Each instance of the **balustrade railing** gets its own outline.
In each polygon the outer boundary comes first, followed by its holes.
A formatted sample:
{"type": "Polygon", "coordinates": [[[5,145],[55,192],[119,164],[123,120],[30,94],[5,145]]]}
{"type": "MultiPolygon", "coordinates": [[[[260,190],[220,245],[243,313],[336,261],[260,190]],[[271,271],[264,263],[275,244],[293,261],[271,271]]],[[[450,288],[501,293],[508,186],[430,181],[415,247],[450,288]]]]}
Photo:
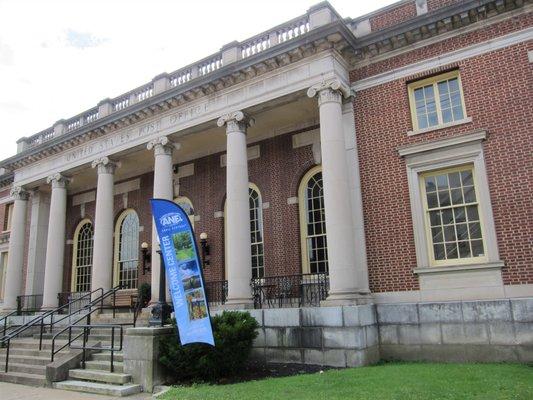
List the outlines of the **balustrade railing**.
{"type": "Polygon", "coordinates": [[[227,298],[228,288],[228,284],[227,279],[223,281],[217,281],[205,282],[204,286],[205,288],[207,299],[210,306],[222,305],[226,303],[227,298]]]}
{"type": "Polygon", "coordinates": [[[85,307],[90,303],[91,299],[87,294],[91,292],[87,291],[83,291],[81,292],[62,292],[58,293],[58,306],[61,307],[65,305],[70,303],[70,307],[67,309],[61,310],[62,313],[68,313],[77,311],[85,307]]]}
{"type": "Polygon", "coordinates": [[[190,68],[188,68],[184,70],[179,70],[169,76],[170,87],[176,87],[181,85],[191,80],[192,78],[192,73],[190,68]]]}
{"type": "Polygon", "coordinates": [[[26,313],[31,313],[39,311],[41,309],[43,298],[43,294],[36,294],[34,295],[22,295],[17,297],[17,310],[19,315],[26,313]]]}
{"type": "Polygon", "coordinates": [[[295,307],[316,307],[320,306],[320,301],[325,300],[329,290],[329,278],[327,273],[319,273],[317,274],[302,274],[279,276],[274,276],[252,279],[251,284],[255,308],[272,308],[295,307]]]}
{"type": "MultiPolygon", "coordinates": [[[[307,14],[273,28],[269,31],[262,33],[242,42],[238,48],[240,58],[247,58],[266,50],[273,46],[301,36],[310,31],[309,18],[307,14]]],[[[175,88],[196,78],[207,75],[223,67],[222,50],[212,55],[169,74],[169,88],[175,88]]],[[[110,100],[113,113],[129,108],[135,103],[142,102],[154,96],[154,86],[151,82],[145,85],[110,100]]],[[[77,130],[88,124],[95,122],[100,118],[99,107],[93,108],[65,121],[65,131],[69,133],[77,130]]],[[[23,143],[22,150],[38,146],[55,137],[53,127],[29,137],[23,143]]]]}
{"type": "Polygon", "coordinates": [[[212,58],[199,63],[197,67],[198,67],[198,72],[200,76],[203,76],[208,74],[222,67],[223,63],[221,54],[217,54],[216,56],[212,58]]]}

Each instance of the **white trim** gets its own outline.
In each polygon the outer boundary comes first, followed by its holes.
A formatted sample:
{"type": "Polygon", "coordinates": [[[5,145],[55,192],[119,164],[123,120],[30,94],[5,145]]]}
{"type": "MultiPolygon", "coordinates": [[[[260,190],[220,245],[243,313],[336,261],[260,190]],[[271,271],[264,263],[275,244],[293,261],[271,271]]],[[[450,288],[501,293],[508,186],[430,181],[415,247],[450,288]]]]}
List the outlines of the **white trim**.
{"type": "Polygon", "coordinates": [[[126,194],[126,193],[140,189],[140,178],[136,178],[138,179],[135,179],[120,183],[114,185],[114,195],[126,194]]]}
{"type": "Polygon", "coordinates": [[[482,222],[482,234],[487,255],[487,264],[500,262],[489,189],[481,141],[486,138],[486,131],[480,131],[465,135],[409,146],[398,150],[401,156],[405,156],[407,177],[408,181],[417,263],[417,268],[430,268],[430,258],[428,240],[426,233],[426,223],[424,219],[424,210],[419,183],[419,177],[421,173],[436,169],[443,169],[466,164],[473,164],[474,171],[475,187],[478,195],[479,211],[482,222]]]}
{"type": "Polygon", "coordinates": [[[463,119],[430,127],[418,130],[412,130],[407,132],[407,136],[412,136],[420,134],[438,130],[447,128],[459,125],[467,124],[472,122],[472,117],[468,117],[463,119]]]}
{"type": "Polygon", "coordinates": [[[10,196],[5,196],[7,197],[0,198],[0,204],[2,204],[14,202],[14,197],[10,196]]]}
{"type": "Polygon", "coordinates": [[[496,269],[500,269],[504,267],[504,261],[497,261],[499,262],[476,264],[463,265],[449,266],[436,267],[422,268],[416,268],[412,270],[416,274],[428,274],[444,272],[455,271],[468,271],[473,270],[496,269]]]}
{"type": "Polygon", "coordinates": [[[187,164],[178,166],[178,169],[176,174],[175,175],[176,178],[183,178],[191,176],[195,175],[194,174],[194,163],[191,163],[187,164]]]}
{"type": "Polygon", "coordinates": [[[397,149],[398,153],[402,157],[413,155],[424,152],[437,150],[443,148],[459,145],[475,142],[479,142],[486,139],[487,133],[483,130],[479,130],[467,134],[455,136],[454,137],[411,145],[401,147],[397,149]]]}
{"type": "Polygon", "coordinates": [[[504,288],[504,292],[506,297],[508,298],[529,297],[533,297],[533,284],[522,284],[520,285],[505,285],[504,288]]]}
{"type": "Polygon", "coordinates": [[[436,68],[464,60],[468,58],[474,57],[510,46],[533,39],[533,26],[521,31],[515,32],[480,43],[473,45],[448,53],[405,66],[357,81],[352,86],[353,91],[360,91],[389,82],[410,76],[431,69],[436,68]]]}
{"type": "Polygon", "coordinates": [[[72,198],[72,205],[75,206],[80,205],[85,203],[94,202],[96,198],[96,191],[92,190],[94,191],[91,191],[75,195],[72,198]]]}

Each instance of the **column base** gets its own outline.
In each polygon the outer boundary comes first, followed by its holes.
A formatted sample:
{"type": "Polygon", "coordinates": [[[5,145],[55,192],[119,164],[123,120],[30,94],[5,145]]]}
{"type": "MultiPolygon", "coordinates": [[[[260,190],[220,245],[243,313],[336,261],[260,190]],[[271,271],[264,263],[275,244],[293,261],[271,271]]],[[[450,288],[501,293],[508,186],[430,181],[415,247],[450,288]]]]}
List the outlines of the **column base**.
{"type": "Polygon", "coordinates": [[[217,309],[222,310],[243,310],[254,309],[254,304],[253,299],[249,298],[245,298],[243,299],[228,299],[224,304],[217,306],[217,309]]]}
{"type": "Polygon", "coordinates": [[[362,305],[370,304],[374,303],[373,298],[370,292],[366,290],[355,290],[357,291],[341,292],[331,292],[326,299],[320,302],[321,307],[339,306],[362,305]]]}

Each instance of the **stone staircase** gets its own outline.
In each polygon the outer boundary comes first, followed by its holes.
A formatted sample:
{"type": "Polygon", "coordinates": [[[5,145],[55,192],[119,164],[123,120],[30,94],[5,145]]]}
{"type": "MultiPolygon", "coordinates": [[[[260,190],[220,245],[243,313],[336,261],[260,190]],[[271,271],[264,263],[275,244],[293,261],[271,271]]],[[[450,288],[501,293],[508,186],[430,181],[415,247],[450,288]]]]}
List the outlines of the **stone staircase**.
{"type": "Polygon", "coordinates": [[[85,369],[71,369],[69,372],[69,379],[61,382],[57,382],[53,384],[54,388],[89,393],[116,396],[125,396],[141,392],[142,389],[140,385],[132,383],[132,376],[128,374],[123,373],[123,356],[122,352],[115,352],[114,357],[114,372],[110,372],[111,358],[111,354],[108,350],[103,352],[93,354],[88,361],[86,361],[85,369]]]}
{"type": "MultiPolygon", "coordinates": [[[[125,396],[138,393],[142,390],[141,386],[133,383],[131,375],[124,374],[123,359],[123,352],[114,352],[114,373],[110,372],[111,355],[110,351],[102,350],[89,356],[84,369],[78,368],[69,370],[68,380],[53,383],[53,387],[59,389],[114,396],[125,396]]],[[[46,375],[46,365],[50,363],[52,338],[64,326],[59,326],[51,333],[43,333],[43,349],[39,352],[39,334],[33,332],[33,336],[12,339],[10,348],[8,373],[4,372],[6,349],[0,349],[0,382],[6,382],[22,384],[33,386],[47,386],[46,375]]],[[[132,323],[132,314],[128,312],[118,313],[114,318],[111,313],[106,312],[94,316],[92,324],[109,324],[132,323]]],[[[111,330],[106,328],[91,328],[88,342],[93,344],[100,343],[105,346],[109,346],[111,330]]],[[[67,333],[62,333],[56,341],[56,348],[65,344],[68,337],[67,333]]],[[[139,318],[138,326],[147,325],[147,318],[139,318]]],[[[115,333],[115,346],[119,346],[119,329],[115,333]]],[[[59,356],[68,354],[70,349],[60,351],[59,356]]],[[[73,336],[82,331],[73,329],[73,336]]],[[[124,330],[130,326],[124,326],[124,330]]],[[[82,343],[79,339],[76,343],[82,343]]]]}
{"type": "MultiPolygon", "coordinates": [[[[0,349],[0,381],[35,386],[44,386],[46,383],[46,365],[50,363],[51,347],[51,340],[47,339],[43,341],[43,350],[39,350],[39,341],[33,338],[23,338],[19,339],[14,339],[11,341],[9,357],[8,372],[5,372],[5,366],[7,349],[3,348],[0,349]]],[[[60,355],[68,354],[70,350],[61,350],[60,355]]],[[[58,345],[62,345],[66,342],[57,342],[58,345]]]]}

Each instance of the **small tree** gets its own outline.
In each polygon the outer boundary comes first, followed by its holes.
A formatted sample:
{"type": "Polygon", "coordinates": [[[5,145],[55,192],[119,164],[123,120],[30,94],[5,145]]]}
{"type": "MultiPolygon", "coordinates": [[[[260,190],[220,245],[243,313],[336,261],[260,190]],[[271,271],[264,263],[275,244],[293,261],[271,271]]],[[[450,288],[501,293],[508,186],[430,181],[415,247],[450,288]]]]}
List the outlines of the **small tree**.
{"type": "MultiPolygon", "coordinates": [[[[161,340],[161,354],[160,361],[169,370],[171,377],[178,381],[212,381],[222,377],[228,377],[236,374],[243,366],[250,354],[253,341],[257,336],[258,322],[247,312],[225,311],[221,314],[211,317],[215,342],[215,348],[209,345],[196,343],[182,346],[177,336],[170,336],[161,340]]],[[[177,333],[175,321],[173,323],[177,333]]]]}

